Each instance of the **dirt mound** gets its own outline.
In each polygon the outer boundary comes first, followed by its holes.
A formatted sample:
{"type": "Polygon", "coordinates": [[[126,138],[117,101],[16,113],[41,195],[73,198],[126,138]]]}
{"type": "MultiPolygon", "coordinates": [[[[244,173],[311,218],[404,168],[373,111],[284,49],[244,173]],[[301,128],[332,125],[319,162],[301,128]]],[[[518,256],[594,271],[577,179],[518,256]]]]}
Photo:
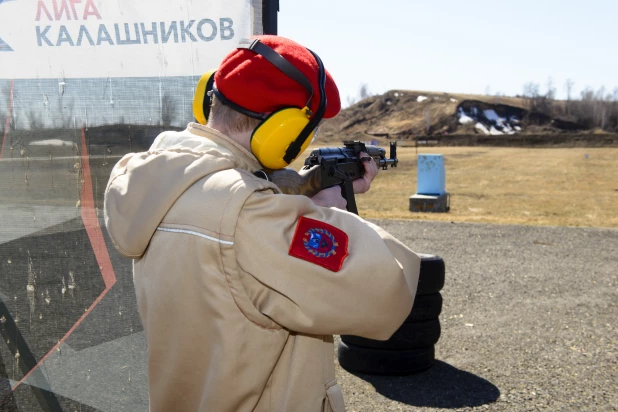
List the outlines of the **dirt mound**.
{"type": "Polygon", "coordinates": [[[377,139],[413,140],[417,137],[458,135],[499,136],[506,138],[510,136],[576,133],[580,135],[587,132],[583,126],[566,119],[552,118],[542,113],[527,109],[527,101],[522,98],[485,96],[398,90],[392,90],[384,94],[369,97],[345,109],[335,118],[324,121],[321,129],[319,141],[327,142],[336,140],[353,139],[367,141],[377,139]]]}
{"type": "Polygon", "coordinates": [[[343,136],[359,138],[363,140],[387,136],[407,139],[419,134],[437,131],[455,120],[459,101],[447,94],[439,95],[431,95],[415,92],[397,90],[367,98],[343,110],[336,118],[324,121],[320,134],[325,138],[343,136]]]}

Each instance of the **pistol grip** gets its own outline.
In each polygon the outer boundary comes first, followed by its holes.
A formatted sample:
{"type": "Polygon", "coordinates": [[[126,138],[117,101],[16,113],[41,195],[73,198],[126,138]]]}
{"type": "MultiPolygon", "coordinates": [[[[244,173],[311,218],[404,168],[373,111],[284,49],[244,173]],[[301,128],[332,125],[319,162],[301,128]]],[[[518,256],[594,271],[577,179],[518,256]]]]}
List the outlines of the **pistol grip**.
{"type": "Polygon", "coordinates": [[[352,181],[348,180],[340,185],[341,189],[342,196],[346,199],[347,203],[346,209],[350,212],[358,215],[358,212],[354,194],[352,181]]]}

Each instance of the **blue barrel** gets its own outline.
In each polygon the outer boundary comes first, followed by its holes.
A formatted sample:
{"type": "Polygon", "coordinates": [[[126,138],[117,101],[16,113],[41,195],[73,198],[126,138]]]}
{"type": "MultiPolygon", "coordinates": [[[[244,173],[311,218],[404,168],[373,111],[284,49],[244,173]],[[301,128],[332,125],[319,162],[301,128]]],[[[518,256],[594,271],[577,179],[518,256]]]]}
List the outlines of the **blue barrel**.
{"type": "Polygon", "coordinates": [[[444,158],[442,154],[418,154],[418,161],[417,188],[417,194],[430,195],[441,195],[446,193],[445,188],[445,173],[444,158]]]}

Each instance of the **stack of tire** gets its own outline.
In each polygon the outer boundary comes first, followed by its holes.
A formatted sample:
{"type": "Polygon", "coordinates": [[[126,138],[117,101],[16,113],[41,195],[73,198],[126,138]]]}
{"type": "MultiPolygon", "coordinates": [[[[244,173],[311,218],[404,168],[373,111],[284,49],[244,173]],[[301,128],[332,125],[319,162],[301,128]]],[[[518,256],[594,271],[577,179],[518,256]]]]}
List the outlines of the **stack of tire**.
{"type": "Polygon", "coordinates": [[[338,347],[338,357],[340,365],[345,369],[351,372],[378,375],[393,375],[398,376],[409,375],[423,371],[431,367],[435,359],[435,346],[441,334],[439,318],[442,308],[442,296],[440,292],[444,285],[445,279],[445,265],[443,259],[437,255],[425,254],[418,254],[421,258],[419,280],[413,307],[408,317],[398,330],[386,341],[379,341],[351,335],[341,335],[341,340],[338,347]]]}

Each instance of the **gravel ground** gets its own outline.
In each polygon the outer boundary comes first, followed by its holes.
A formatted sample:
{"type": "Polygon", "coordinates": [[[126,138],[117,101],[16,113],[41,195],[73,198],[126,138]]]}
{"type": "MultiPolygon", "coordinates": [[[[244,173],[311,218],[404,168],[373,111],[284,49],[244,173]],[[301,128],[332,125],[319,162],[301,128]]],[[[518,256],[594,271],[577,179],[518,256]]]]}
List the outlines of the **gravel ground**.
{"type": "Polygon", "coordinates": [[[436,254],[444,259],[446,266],[446,284],[442,291],[444,302],[441,318],[442,334],[436,346],[436,363],[430,370],[407,377],[383,377],[351,374],[338,366],[338,378],[343,389],[348,411],[492,410],[499,411],[618,411],[618,229],[512,226],[422,221],[373,220],[417,252],[436,254]]]}
{"type": "MultiPolygon", "coordinates": [[[[343,388],[348,411],[417,411],[441,409],[515,411],[618,411],[618,229],[514,226],[418,221],[372,220],[417,251],[440,255],[446,262],[446,283],[443,290],[442,335],[436,346],[436,363],[429,371],[406,377],[382,377],[351,374],[338,367],[338,378],[343,388]]],[[[101,290],[101,276],[91,267],[97,263],[74,210],[79,194],[71,158],[58,158],[39,167],[44,172],[37,175],[33,159],[27,185],[22,179],[26,169],[18,162],[0,161],[0,175],[11,177],[0,183],[0,288],[12,314],[22,316],[21,330],[38,360],[71,326],[55,320],[79,317],[101,290]],[[36,286],[43,291],[48,280],[51,302],[45,302],[43,294],[36,294],[40,316],[26,326],[27,314],[33,310],[26,289],[29,259],[41,273],[36,286]],[[82,293],[72,299],[61,299],[62,276],[83,267],[84,276],[77,279],[82,293]],[[59,224],[54,219],[71,219],[59,224]]],[[[106,237],[118,282],[65,342],[76,352],[99,349],[99,358],[79,359],[82,369],[95,372],[98,364],[107,362],[105,347],[140,331],[130,273],[130,261],[118,257],[106,237]]],[[[65,394],[69,399],[58,397],[67,410],[90,410],[102,396],[109,406],[103,410],[147,410],[144,394],[133,393],[145,385],[144,362],[128,352],[121,361],[132,365],[133,392],[125,392],[126,402],[109,389],[94,396],[97,385],[65,394]],[[77,409],[73,397],[83,403],[77,409]]],[[[101,211],[101,193],[113,162],[93,157],[91,161],[96,206],[101,211]]],[[[17,382],[21,376],[7,345],[0,345],[0,376],[17,382]]],[[[37,405],[30,389],[21,385],[16,394],[17,400],[37,405]]],[[[100,378],[109,385],[122,382],[114,374],[100,378]]],[[[7,392],[7,380],[0,379],[0,395],[7,392]]],[[[35,406],[18,410],[40,411],[35,406]]]]}

